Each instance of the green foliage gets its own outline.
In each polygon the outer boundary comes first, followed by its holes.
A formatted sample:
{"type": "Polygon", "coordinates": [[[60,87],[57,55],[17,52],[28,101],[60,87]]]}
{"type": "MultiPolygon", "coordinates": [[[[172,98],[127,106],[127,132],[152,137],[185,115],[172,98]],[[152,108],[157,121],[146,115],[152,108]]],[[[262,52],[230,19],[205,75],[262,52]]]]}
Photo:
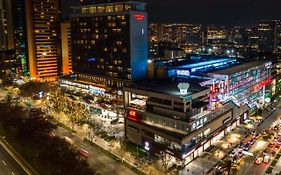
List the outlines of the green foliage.
{"type": "Polygon", "coordinates": [[[80,156],[79,151],[73,146],[68,143],[64,140],[58,137],[52,137],[47,134],[56,128],[56,126],[47,120],[44,115],[40,110],[36,110],[32,112],[27,111],[21,107],[16,106],[12,106],[8,103],[0,103],[0,109],[1,113],[0,118],[0,124],[2,127],[2,129],[6,131],[6,137],[8,141],[12,143],[27,160],[29,160],[32,165],[37,168],[41,175],[59,175],[63,174],[72,175],[80,174],[78,175],[89,175],[94,174],[90,168],[86,160],[80,156]]]}
{"type": "Polygon", "coordinates": [[[35,94],[37,94],[41,91],[44,91],[42,92],[46,93],[54,91],[55,87],[47,83],[37,82],[30,82],[26,83],[20,86],[19,88],[21,91],[21,95],[26,97],[30,97],[35,94]]]}
{"type": "Polygon", "coordinates": [[[274,168],[270,166],[266,171],[267,174],[271,174],[273,169],[274,168]]]}
{"type": "Polygon", "coordinates": [[[73,128],[75,124],[80,125],[84,122],[87,117],[87,111],[86,111],[84,106],[78,103],[76,103],[67,98],[61,90],[56,90],[50,97],[50,98],[48,101],[51,111],[53,111],[58,114],[63,114],[66,116],[72,127],[73,128]]]}

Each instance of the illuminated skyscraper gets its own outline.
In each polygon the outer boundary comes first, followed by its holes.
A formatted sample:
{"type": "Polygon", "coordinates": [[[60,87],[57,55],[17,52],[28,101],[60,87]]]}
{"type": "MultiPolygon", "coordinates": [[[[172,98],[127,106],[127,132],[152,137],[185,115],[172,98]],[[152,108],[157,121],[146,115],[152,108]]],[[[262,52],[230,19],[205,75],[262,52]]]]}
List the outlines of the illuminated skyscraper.
{"type": "Polygon", "coordinates": [[[25,14],[27,38],[28,57],[30,77],[33,79],[50,81],[56,79],[59,73],[60,68],[59,67],[59,41],[58,37],[59,31],[59,25],[58,21],[59,17],[59,0],[25,0],[25,14]]]}
{"type": "Polygon", "coordinates": [[[125,2],[119,2],[87,5],[74,8],[74,14],[70,16],[71,29],[72,51],[72,57],[73,71],[81,76],[87,77],[97,83],[112,87],[123,87],[123,85],[132,81],[136,81],[147,78],[147,57],[148,53],[147,42],[147,15],[145,7],[145,3],[130,1],[125,2]]]}

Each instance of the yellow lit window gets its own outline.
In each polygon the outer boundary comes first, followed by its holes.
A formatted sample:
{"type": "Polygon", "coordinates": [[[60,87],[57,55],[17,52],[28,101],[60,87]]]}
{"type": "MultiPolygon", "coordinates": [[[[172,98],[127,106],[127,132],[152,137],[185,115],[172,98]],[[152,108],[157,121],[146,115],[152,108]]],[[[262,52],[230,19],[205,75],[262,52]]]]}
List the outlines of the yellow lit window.
{"type": "Polygon", "coordinates": [[[116,12],[123,11],[123,5],[115,5],[115,10],[116,12]]]}
{"type": "Polygon", "coordinates": [[[103,6],[98,6],[97,9],[98,12],[101,13],[105,12],[105,7],[103,6]]]}
{"type": "Polygon", "coordinates": [[[97,9],[96,11],[96,7],[90,7],[89,11],[91,12],[89,13],[96,13],[97,9]]]}
{"type": "Polygon", "coordinates": [[[110,6],[106,6],[106,12],[113,12],[113,6],[112,5],[110,6]]]}
{"type": "Polygon", "coordinates": [[[124,11],[128,11],[132,9],[132,5],[125,5],[124,9],[126,10],[124,11]]]}

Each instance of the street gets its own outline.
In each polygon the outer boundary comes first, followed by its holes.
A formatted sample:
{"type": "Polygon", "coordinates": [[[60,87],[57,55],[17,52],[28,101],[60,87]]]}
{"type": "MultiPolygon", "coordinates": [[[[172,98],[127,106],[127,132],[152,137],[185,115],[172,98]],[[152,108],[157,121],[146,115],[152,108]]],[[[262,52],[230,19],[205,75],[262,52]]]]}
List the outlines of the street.
{"type": "MultiPolygon", "coordinates": [[[[269,164],[262,163],[259,165],[255,164],[254,161],[255,156],[257,156],[259,152],[258,151],[255,155],[254,153],[254,157],[249,157],[246,162],[248,162],[247,163],[240,167],[239,175],[250,174],[259,175],[263,175],[269,165],[269,164]]],[[[274,113],[267,118],[257,129],[258,132],[261,132],[262,130],[270,128],[270,127],[274,121],[276,121],[281,115],[281,110],[279,109],[277,109],[274,113]]],[[[266,142],[266,145],[264,146],[259,146],[259,149],[264,149],[268,146],[266,142]]],[[[254,146],[256,146],[255,144],[254,146]]],[[[260,151],[262,150],[258,150],[260,151]]]]}
{"type": "Polygon", "coordinates": [[[14,158],[12,157],[2,145],[3,144],[1,140],[0,149],[0,175],[27,175],[27,174],[14,158]]]}
{"type": "Polygon", "coordinates": [[[75,135],[74,135],[68,131],[61,127],[58,127],[58,128],[55,133],[59,136],[62,137],[66,137],[70,138],[73,142],[73,144],[77,146],[78,148],[86,150],[89,152],[88,158],[88,162],[92,168],[96,170],[98,174],[107,175],[112,174],[121,175],[125,175],[123,174],[130,175],[135,175],[136,173],[124,165],[111,158],[97,148],[89,144],[84,142],[82,139],[75,135]]]}

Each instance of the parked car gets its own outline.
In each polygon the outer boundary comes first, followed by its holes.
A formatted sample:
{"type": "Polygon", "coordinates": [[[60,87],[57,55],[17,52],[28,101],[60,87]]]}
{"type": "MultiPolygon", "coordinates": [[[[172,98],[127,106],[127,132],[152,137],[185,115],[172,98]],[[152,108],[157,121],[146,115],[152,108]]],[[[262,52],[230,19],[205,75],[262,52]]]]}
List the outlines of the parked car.
{"type": "Polygon", "coordinates": [[[263,157],[257,157],[255,161],[256,164],[261,164],[264,159],[263,157]]]}
{"type": "Polygon", "coordinates": [[[263,162],[265,163],[269,163],[270,159],[270,156],[266,155],[265,157],[264,155],[263,162]]]}

